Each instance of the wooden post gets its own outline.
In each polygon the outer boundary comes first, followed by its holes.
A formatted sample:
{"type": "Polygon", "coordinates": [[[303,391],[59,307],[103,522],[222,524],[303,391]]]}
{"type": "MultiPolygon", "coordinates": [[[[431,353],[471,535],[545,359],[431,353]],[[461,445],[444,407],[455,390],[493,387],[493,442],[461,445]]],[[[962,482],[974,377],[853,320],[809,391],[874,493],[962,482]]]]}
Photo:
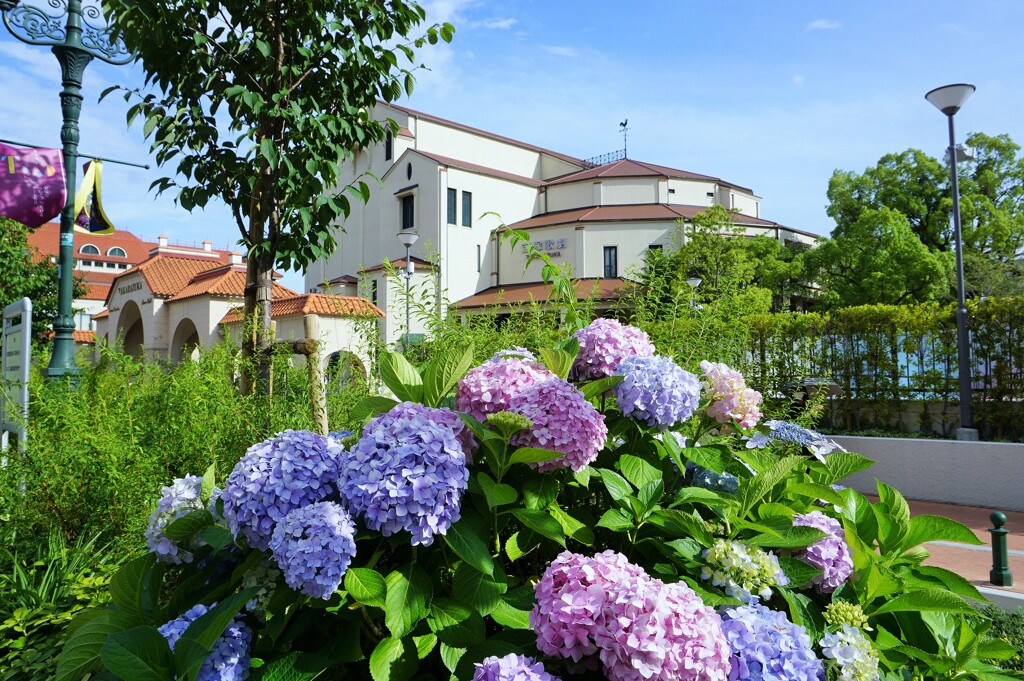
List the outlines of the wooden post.
{"type": "Polygon", "coordinates": [[[306,344],[310,351],[306,357],[312,413],[316,431],[323,436],[328,434],[328,424],[326,398],[326,387],[320,349],[318,316],[314,314],[304,315],[304,330],[306,338],[306,344]]]}
{"type": "MultiPolygon", "coordinates": [[[[273,366],[272,355],[268,353],[269,354],[261,356],[261,364],[264,365],[267,373],[268,396],[272,401],[273,393],[273,366]]],[[[273,339],[268,347],[268,349],[273,347],[273,343],[276,339],[276,321],[271,320],[269,329],[270,338],[273,339]]]]}

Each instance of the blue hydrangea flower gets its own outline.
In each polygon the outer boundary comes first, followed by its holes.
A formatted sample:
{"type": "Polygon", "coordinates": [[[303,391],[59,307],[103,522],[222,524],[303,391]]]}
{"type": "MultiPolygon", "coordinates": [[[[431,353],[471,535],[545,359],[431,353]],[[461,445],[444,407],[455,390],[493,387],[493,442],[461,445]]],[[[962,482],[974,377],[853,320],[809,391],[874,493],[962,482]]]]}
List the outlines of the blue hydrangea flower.
{"type": "Polygon", "coordinates": [[[330,437],[339,442],[353,435],[354,435],[354,431],[346,429],[331,431],[328,433],[329,437],[330,437]]]}
{"type": "Polygon", "coordinates": [[[767,433],[759,433],[747,439],[746,447],[750,449],[757,448],[762,449],[774,442],[797,444],[810,450],[815,457],[822,461],[829,454],[834,451],[846,451],[842,446],[818,432],[804,427],[792,422],[777,420],[765,421],[769,429],[767,433]]]}
{"type": "Polygon", "coordinates": [[[845,623],[839,631],[825,634],[821,641],[823,655],[831,661],[829,666],[835,668],[837,681],[877,681],[880,677],[878,666],[879,662],[878,655],[870,641],[860,629],[845,623]]]}
{"type": "Polygon", "coordinates": [[[792,624],[784,612],[772,610],[759,604],[746,605],[721,610],[722,627],[733,654],[732,667],[729,677],[730,681],[754,680],[773,681],[816,681],[824,675],[823,663],[815,656],[810,639],[804,627],[792,624]]]}
{"type": "Polygon", "coordinates": [[[690,485],[712,491],[734,494],[738,493],[738,478],[734,475],[727,472],[718,473],[690,462],[686,463],[686,478],[690,485]]]}
{"type": "MultiPolygon", "coordinates": [[[[201,476],[188,475],[182,478],[175,479],[172,484],[161,489],[162,495],[155,509],[149,517],[145,537],[149,551],[155,554],[160,562],[172,564],[190,563],[193,558],[193,554],[165,535],[166,528],[176,520],[192,512],[205,509],[201,497],[201,476]]],[[[216,517],[215,502],[221,490],[215,488],[207,508],[216,517]]],[[[196,545],[202,545],[201,540],[195,539],[196,545]]]]}
{"type": "Polygon", "coordinates": [[[284,573],[285,581],[290,587],[314,598],[329,599],[337,589],[356,551],[354,535],[355,527],[349,514],[338,504],[331,502],[319,502],[293,511],[277,524],[270,542],[270,548],[275,560],[284,573]]]}
{"type": "Polygon", "coordinates": [[[625,357],[617,366],[615,374],[625,377],[614,389],[616,400],[623,414],[643,423],[664,430],[686,420],[697,409],[702,385],[697,377],[681,368],[668,358],[655,356],[634,356],[625,357]]]}
{"type": "Polygon", "coordinates": [[[365,521],[367,527],[388,536],[400,531],[411,532],[413,545],[430,545],[438,534],[445,534],[449,526],[459,520],[461,495],[468,485],[469,474],[466,465],[466,457],[454,425],[463,423],[455,413],[447,409],[436,409],[406,401],[369,422],[364,428],[360,439],[345,456],[339,479],[340,493],[350,510],[365,521]]]}
{"type": "Polygon", "coordinates": [[[249,448],[227,478],[222,496],[228,528],[236,535],[243,533],[252,547],[266,551],[276,523],[293,510],[324,499],[335,491],[334,482],[337,478],[338,462],[342,449],[340,444],[333,439],[308,431],[286,430],[272,438],[249,448]]]}
{"type": "Polygon", "coordinates": [[[546,672],[543,665],[532,658],[527,657],[513,653],[509,653],[503,657],[491,656],[476,664],[472,681],[559,681],[557,678],[546,672]]]}
{"type": "MultiPolygon", "coordinates": [[[[199,670],[197,681],[243,681],[249,677],[251,631],[249,627],[236,618],[228,626],[220,638],[214,643],[211,652],[199,670]]],[[[179,617],[161,626],[157,630],[164,636],[172,650],[178,640],[192,622],[208,612],[208,607],[198,604],[179,617]]]]}

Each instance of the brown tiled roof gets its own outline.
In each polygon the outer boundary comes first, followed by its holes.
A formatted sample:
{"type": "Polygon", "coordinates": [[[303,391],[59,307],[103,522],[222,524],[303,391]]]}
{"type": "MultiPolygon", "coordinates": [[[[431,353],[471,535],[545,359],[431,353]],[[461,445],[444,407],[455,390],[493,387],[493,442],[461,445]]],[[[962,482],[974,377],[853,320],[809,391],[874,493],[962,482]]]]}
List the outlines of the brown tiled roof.
{"type": "Polygon", "coordinates": [[[547,155],[582,167],[583,163],[581,159],[517,140],[499,135],[463,124],[392,103],[385,102],[378,99],[379,104],[385,105],[414,117],[433,122],[491,139],[517,146],[547,155]]]}
{"type": "MultiPolygon", "coordinates": [[[[427,268],[432,267],[432,263],[423,259],[413,256],[411,259],[415,268],[421,266],[427,268]]],[[[400,258],[391,261],[392,266],[397,270],[403,270],[406,266],[406,262],[405,258],[400,258]]],[[[384,264],[379,264],[368,268],[363,268],[360,272],[368,273],[380,271],[384,269],[384,264]]]]}
{"type": "Polygon", "coordinates": [[[79,298],[86,300],[106,300],[112,282],[117,275],[117,272],[111,272],[84,270],[75,270],[75,276],[80,279],[81,283],[86,292],[79,298]]]}
{"type": "Polygon", "coordinates": [[[506,172],[500,170],[471,163],[457,159],[416,149],[409,152],[418,154],[441,164],[462,170],[509,181],[534,187],[544,186],[544,182],[528,177],[506,172]]]}
{"type": "MultiPolygon", "coordinates": [[[[526,303],[533,301],[544,301],[549,298],[552,288],[551,284],[537,282],[495,286],[484,290],[457,302],[454,307],[458,309],[470,309],[496,305],[512,305],[526,303]]],[[[598,300],[610,300],[618,298],[626,284],[622,278],[610,278],[606,279],[580,279],[574,281],[577,297],[594,297],[598,300]]]]}
{"type": "MultiPolygon", "coordinates": [[[[202,271],[195,275],[185,287],[170,297],[169,302],[173,302],[204,295],[216,297],[239,298],[244,296],[246,281],[246,270],[244,265],[233,265],[229,264],[202,271]]],[[[285,298],[291,298],[299,294],[275,282],[272,285],[272,299],[285,298]]]]}
{"type": "MultiPolygon", "coordinates": [[[[136,264],[146,260],[150,250],[157,245],[143,240],[128,231],[116,231],[111,234],[87,234],[75,231],[75,258],[136,264]],[[85,255],[78,252],[84,244],[94,244],[100,251],[100,255],[85,255]],[[118,246],[125,251],[127,257],[107,256],[107,250],[118,246]]],[[[29,244],[35,247],[45,256],[57,257],[59,253],[59,223],[50,222],[29,233],[28,238],[29,244]]]]}
{"type": "Polygon", "coordinates": [[[114,282],[126,276],[141,273],[151,293],[156,297],[169,298],[185,288],[194,277],[201,272],[226,264],[227,253],[216,252],[218,257],[197,258],[170,254],[159,254],[117,275],[114,282]]]}
{"type": "MultiPolygon", "coordinates": [[[[384,317],[383,311],[366,299],[356,296],[338,296],[315,293],[310,293],[272,301],[271,306],[271,317],[276,318],[297,315],[316,314],[322,316],[345,317],[384,317]]],[[[227,313],[220,323],[225,324],[236,323],[243,320],[243,308],[235,308],[227,313]]]]}
{"type": "Polygon", "coordinates": [[[660,177],[705,180],[736,187],[715,177],[638,161],[631,159],[623,159],[612,163],[602,165],[554,178],[545,183],[548,186],[588,180],[596,180],[605,178],[628,177],[660,177]]]}
{"type": "Polygon", "coordinates": [[[95,332],[91,330],[76,330],[72,332],[73,342],[90,344],[95,343],[96,338],[95,336],[95,332]]]}
{"type": "Polygon", "coordinates": [[[109,309],[104,309],[99,312],[91,316],[93,320],[103,319],[109,317],[109,309]]]}
{"type": "Polygon", "coordinates": [[[359,280],[354,276],[346,274],[332,279],[327,283],[331,284],[357,284],[359,280]]]}

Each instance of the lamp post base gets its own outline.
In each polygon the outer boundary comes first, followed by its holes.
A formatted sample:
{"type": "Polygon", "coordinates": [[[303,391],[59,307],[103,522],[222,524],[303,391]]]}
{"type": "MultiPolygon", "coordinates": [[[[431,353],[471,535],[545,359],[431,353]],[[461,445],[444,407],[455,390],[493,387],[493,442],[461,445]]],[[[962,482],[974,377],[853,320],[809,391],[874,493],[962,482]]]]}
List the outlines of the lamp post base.
{"type": "Polygon", "coordinates": [[[979,441],[979,433],[977,429],[973,428],[957,428],[956,435],[956,439],[962,441],[979,441]]]}

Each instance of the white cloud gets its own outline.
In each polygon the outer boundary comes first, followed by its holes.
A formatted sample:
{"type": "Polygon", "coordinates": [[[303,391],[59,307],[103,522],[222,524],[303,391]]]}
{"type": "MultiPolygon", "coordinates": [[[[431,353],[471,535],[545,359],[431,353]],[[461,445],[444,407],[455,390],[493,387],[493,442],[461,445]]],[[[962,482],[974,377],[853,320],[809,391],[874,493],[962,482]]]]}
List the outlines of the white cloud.
{"type": "Polygon", "coordinates": [[[811,22],[806,28],[807,31],[818,30],[833,30],[841,27],[841,23],[835,20],[823,19],[819,19],[811,22]]]}
{"type": "Polygon", "coordinates": [[[484,20],[470,23],[470,27],[478,27],[490,30],[505,30],[509,29],[517,23],[517,19],[512,17],[494,17],[484,20]]]}
{"type": "Polygon", "coordinates": [[[579,56],[579,53],[576,49],[569,46],[556,46],[542,45],[541,49],[553,55],[568,58],[575,58],[579,56]]]}

